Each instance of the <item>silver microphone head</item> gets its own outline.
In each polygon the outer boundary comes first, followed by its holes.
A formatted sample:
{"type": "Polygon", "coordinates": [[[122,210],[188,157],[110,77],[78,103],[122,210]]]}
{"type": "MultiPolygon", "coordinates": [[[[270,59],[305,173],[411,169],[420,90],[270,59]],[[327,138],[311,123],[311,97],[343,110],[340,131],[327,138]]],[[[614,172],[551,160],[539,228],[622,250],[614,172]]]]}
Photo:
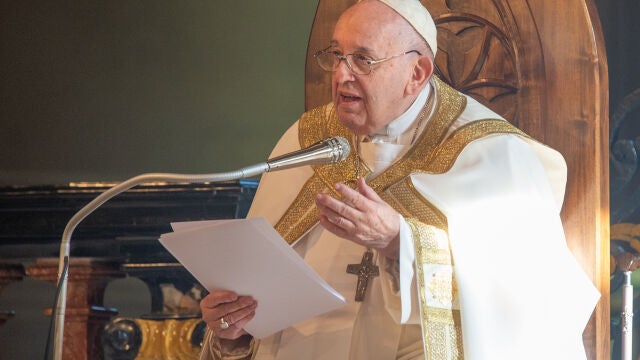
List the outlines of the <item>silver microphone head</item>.
{"type": "Polygon", "coordinates": [[[334,158],[332,159],[331,163],[342,161],[348,157],[350,153],[350,144],[345,138],[341,137],[333,137],[325,140],[331,144],[334,158]]]}
{"type": "Polygon", "coordinates": [[[294,167],[309,165],[319,165],[335,163],[346,159],[350,152],[350,146],[348,141],[341,137],[332,137],[320,141],[304,149],[302,149],[267,160],[268,171],[282,170],[294,167]]]}

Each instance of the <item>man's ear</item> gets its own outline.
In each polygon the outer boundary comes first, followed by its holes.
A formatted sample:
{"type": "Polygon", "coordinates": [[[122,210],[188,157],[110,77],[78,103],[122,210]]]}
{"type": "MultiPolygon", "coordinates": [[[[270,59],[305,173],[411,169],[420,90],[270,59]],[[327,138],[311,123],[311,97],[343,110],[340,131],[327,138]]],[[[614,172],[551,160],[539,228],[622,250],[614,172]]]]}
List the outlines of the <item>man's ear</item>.
{"type": "Polygon", "coordinates": [[[430,78],[433,72],[434,68],[434,64],[432,59],[428,56],[420,56],[413,69],[409,82],[407,83],[406,90],[407,95],[415,95],[419,93],[424,87],[426,83],[430,78]]]}

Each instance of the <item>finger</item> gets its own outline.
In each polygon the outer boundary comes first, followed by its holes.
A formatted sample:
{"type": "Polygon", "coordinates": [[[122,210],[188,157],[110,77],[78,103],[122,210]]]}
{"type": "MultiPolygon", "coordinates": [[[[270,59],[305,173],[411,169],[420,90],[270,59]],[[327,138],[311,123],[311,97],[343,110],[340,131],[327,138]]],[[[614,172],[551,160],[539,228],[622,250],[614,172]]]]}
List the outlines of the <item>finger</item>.
{"type": "Polygon", "coordinates": [[[254,318],[256,312],[252,312],[252,313],[236,323],[225,330],[218,330],[214,332],[214,335],[220,338],[231,339],[236,339],[243,335],[248,334],[244,329],[244,328],[248,323],[250,321],[254,318]]]}
{"type": "Polygon", "coordinates": [[[226,303],[218,303],[218,305],[213,307],[201,307],[202,311],[202,317],[204,321],[215,326],[219,319],[229,314],[239,310],[246,307],[253,305],[255,301],[249,296],[241,296],[235,301],[230,302],[226,303]]]}
{"type": "Polygon", "coordinates": [[[335,224],[340,224],[341,221],[345,220],[345,218],[337,212],[335,211],[331,208],[323,205],[319,203],[318,206],[318,211],[320,215],[322,215],[326,216],[329,221],[335,224]]]}
{"type": "Polygon", "coordinates": [[[338,215],[329,215],[321,214],[320,220],[322,225],[327,229],[337,234],[335,235],[340,235],[344,232],[345,233],[353,227],[353,223],[346,219],[338,215]]]}
{"type": "Polygon", "coordinates": [[[372,187],[369,186],[366,182],[364,178],[359,178],[358,180],[358,184],[357,188],[358,192],[366,198],[375,202],[378,202],[383,201],[382,200],[372,187]]]}
{"type": "Polygon", "coordinates": [[[333,223],[324,215],[320,215],[319,219],[320,223],[325,229],[338,236],[346,239],[350,239],[352,238],[349,234],[344,228],[340,227],[333,223]]]}
{"type": "Polygon", "coordinates": [[[338,200],[331,196],[327,194],[318,194],[316,197],[316,204],[321,214],[325,214],[330,218],[336,218],[339,216],[354,221],[354,222],[362,216],[361,211],[357,209],[344,202],[345,201],[338,200]]]}
{"type": "Polygon", "coordinates": [[[211,293],[201,300],[200,304],[201,308],[213,308],[217,306],[222,303],[231,302],[237,300],[238,296],[235,292],[226,290],[212,290],[211,293]]]}
{"type": "Polygon", "coordinates": [[[220,320],[213,326],[217,325],[217,329],[215,330],[216,336],[223,338],[235,339],[242,335],[247,334],[247,333],[244,329],[248,322],[254,318],[257,306],[257,302],[254,301],[253,305],[227,315],[223,319],[230,326],[226,329],[221,329],[219,324],[220,320]]]}
{"type": "Polygon", "coordinates": [[[253,311],[251,312],[241,319],[235,324],[235,327],[239,329],[244,329],[244,328],[255,316],[255,311],[253,311]]]}
{"type": "Polygon", "coordinates": [[[219,317],[226,317],[236,312],[248,307],[254,306],[255,301],[252,297],[248,296],[240,296],[237,301],[222,304],[217,307],[216,308],[220,315],[219,317]]]}
{"type": "Polygon", "coordinates": [[[344,217],[337,215],[339,216],[327,216],[327,220],[334,225],[348,233],[349,232],[355,229],[355,224],[350,220],[344,217]]]}
{"type": "Polygon", "coordinates": [[[343,202],[351,206],[351,208],[366,212],[371,206],[368,203],[368,198],[361,193],[360,186],[368,188],[375,193],[365,182],[363,178],[358,179],[358,188],[359,189],[355,190],[344,184],[340,183],[335,184],[335,189],[343,198],[343,202]]]}
{"type": "MultiPolygon", "coordinates": [[[[343,230],[347,232],[351,232],[355,231],[356,227],[355,219],[351,218],[347,218],[348,215],[344,216],[336,212],[329,208],[318,206],[319,210],[319,215],[324,217],[326,221],[332,225],[331,228],[336,227],[343,230]]],[[[329,230],[331,229],[327,228],[329,230]]]]}
{"type": "Polygon", "coordinates": [[[223,316],[226,322],[231,325],[235,325],[237,324],[252,313],[254,313],[257,306],[257,302],[253,301],[250,305],[229,313],[223,316]]]}
{"type": "Polygon", "coordinates": [[[203,320],[208,323],[217,321],[223,314],[221,313],[220,304],[227,302],[233,301],[237,300],[237,296],[234,292],[223,290],[212,290],[211,293],[201,300],[200,305],[203,320]]]}

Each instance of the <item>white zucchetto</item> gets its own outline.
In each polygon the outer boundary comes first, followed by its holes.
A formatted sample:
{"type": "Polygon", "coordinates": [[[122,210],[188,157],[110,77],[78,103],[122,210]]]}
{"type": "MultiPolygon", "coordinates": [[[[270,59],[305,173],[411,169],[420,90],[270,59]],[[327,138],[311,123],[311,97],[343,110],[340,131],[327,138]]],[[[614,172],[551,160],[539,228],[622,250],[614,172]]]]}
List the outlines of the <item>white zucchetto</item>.
{"type": "Polygon", "coordinates": [[[434,57],[437,51],[437,31],[435,23],[428,10],[423,6],[419,0],[378,0],[391,8],[405,19],[425,40],[431,49],[434,57]]]}

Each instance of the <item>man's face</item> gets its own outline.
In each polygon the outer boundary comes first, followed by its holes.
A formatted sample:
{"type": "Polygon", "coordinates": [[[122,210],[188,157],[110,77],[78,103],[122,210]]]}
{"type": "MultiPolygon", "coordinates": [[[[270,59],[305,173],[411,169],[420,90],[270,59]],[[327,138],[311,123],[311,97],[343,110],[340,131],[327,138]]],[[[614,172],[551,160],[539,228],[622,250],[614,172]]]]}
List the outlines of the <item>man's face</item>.
{"type": "MultiPolygon", "coordinates": [[[[416,54],[408,54],[374,65],[370,74],[358,75],[351,72],[344,60],[332,75],[332,97],[340,121],[356,135],[366,135],[378,131],[404,112],[411,104],[414,98],[405,94],[405,87],[410,78],[416,54]]],[[[344,55],[355,53],[365,55],[373,59],[379,59],[398,54],[411,49],[405,49],[400,38],[408,25],[392,10],[382,3],[376,1],[360,3],[345,12],[336,25],[330,49],[344,55]]]]}

